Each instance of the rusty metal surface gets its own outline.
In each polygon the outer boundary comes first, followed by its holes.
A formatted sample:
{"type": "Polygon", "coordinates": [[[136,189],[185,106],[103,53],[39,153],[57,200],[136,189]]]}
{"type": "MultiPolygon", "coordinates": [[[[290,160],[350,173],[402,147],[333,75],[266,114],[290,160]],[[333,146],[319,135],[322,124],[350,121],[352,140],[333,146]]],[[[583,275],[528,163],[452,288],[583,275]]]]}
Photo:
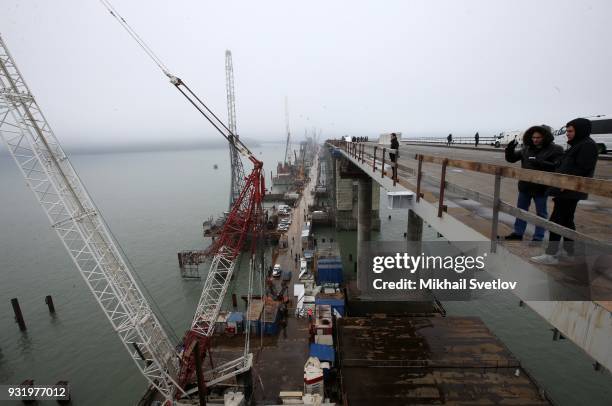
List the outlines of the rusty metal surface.
{"type": "MultiPolygon", "coordinates": [[[[289,318],[286,327],[281,326],[281,330],[278,336],[269,340],[260,348],[252,348],[255,356],[253,369],[254,397],[256,401],[277,401],[280,391],[303,391],[303,375],[304,365],[308,357],[309,334],[307,321],[302,319],[289,318]]],[[[258,346],[259,338],[252,341],[254,346],[258,346]]]]}
{"type": "Polygon", "coordinates": [[[343,391],[350,406],[357,405],[454,404],[518,404],[545,405],[551,403],[541,395],[539,388],[520,367],[519,363],[509,351],[488,329],[480,319],[473,317],[421,317],[399,318],[380,317],[376,318],[343,318],[339,325],[338,335],[343,391]]]}

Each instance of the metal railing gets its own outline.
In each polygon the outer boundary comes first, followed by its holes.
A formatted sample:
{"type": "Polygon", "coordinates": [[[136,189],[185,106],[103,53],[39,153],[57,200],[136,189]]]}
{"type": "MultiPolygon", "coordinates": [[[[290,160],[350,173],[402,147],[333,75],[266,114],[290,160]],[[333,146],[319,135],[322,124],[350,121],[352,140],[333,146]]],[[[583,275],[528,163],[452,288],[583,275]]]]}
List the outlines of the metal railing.
{"type": "MultiPolygon", "coordinates": [[[[438,144],[448,144],[448,141],[446,137],[412,137],[410,138],[405,138],[401,140],[402,142],[411,143],[438,144]]],[[[503,139],[501,139],[496,136],[479,136],[479,145],[483,145],[494,146],[499,142],[498,146],[504,144],[503,139]]],[[[472,136],[453,136],[450,144],[453,145],[457,144],[464,145],[475,145],[475,138],[472,136]]]]}
{"type": "Polygon", "coordinates": [[[598,246],[612,248],[612,243],[562,226],[501,200],[501,179],[506,178],[531,182],[567,190],[587,193],[612,199],[612,180],[589,178],[472,161],[419,154],[413,155],[409,158],[398,155],[396,164],[385,159],[386,154],[391,153],[397,154],[399,150],[394,150],[377,145],[339,141],[328,141],[329,144],[345,151],[347,155],[358,163],[363,164],[375,174],[379,173],[382,178],[386,176],[393,181],[393,185],[399,184],[408,189],[414,188],[407,179],[416,177],[416,202],[425,197],[422,191],[423,180],[426,180],[439,185],[438,206],[438,217],[442,217],[447,208],[444,202],[446,190],[492,207],[493,213],[490,234],[492,252],[496,251],[499,217],[500,211],[573,240],[585,242],[598,246]],[[495,176],[493,196],[446,181],[447,167],[451,167],[495,176]],[[440,178],[424,174],[423,163],[441,165],[440,178]],[[396,176],[389,176],[388,167],[397,167],[396,176]],[[410,159],[416,160],[416,170],[406,165],[410,159]]]}

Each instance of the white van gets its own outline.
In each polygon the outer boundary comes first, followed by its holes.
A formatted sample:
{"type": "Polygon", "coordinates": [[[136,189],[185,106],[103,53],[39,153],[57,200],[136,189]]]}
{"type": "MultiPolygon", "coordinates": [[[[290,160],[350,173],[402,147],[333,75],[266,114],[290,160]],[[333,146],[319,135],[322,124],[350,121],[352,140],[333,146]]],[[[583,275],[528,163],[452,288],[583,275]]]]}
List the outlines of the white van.
{"type": "Polygon", "coordinates": [[[523,131],[517,130],[506,130],[494,136],[494,140],[491,143],[491,145],[497,148],[504,147],[510,143],[511,141],[516,140],[519,144],[522,144],[523,131]]]}
{"type": "MultiPolygon", "coordinates": [[[[592,127],[591,132],[591,138],[596,142],[599,154],[604,154],[608,152],[612,152],[612,118],[605,118],[610,116],[601,115],[596,117],[597,118],[590,119],[592,127]]],[[[553,132],[555,143],[564,147],[565,149],[567,146],[566,127],[564,126],[553,132]]]]}

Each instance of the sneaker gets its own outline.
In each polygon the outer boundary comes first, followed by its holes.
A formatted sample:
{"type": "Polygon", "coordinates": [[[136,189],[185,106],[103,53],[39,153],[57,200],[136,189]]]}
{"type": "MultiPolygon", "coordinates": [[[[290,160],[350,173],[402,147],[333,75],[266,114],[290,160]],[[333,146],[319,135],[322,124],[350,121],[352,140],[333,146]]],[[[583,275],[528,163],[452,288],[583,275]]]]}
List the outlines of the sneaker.
{"type": "Polygon", "coordinates": [[[502,237],[503,240],[508,241],[521,241],[523,238],[523,236],[515,233],[514,232],[506,236],[502,237]]]}
{"type": "Polygon", "coordinates": [[[559,260],[556,256],[547,254],[542,254],[544,255],[535,256],[530,258],[530,262],[531,261],[535,263],[547,265],[555,265],[559,264],[559,260]]]}

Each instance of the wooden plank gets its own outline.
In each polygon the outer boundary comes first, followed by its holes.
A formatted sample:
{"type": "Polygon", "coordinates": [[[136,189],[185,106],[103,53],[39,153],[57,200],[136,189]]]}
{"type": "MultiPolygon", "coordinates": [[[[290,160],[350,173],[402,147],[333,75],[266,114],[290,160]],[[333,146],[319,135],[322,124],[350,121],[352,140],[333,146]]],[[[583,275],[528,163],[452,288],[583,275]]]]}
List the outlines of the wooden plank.
{"type": "MultiPolygon", "coordinates": [[[[608,242],[594,238],[582,233],[575,231],[552,222],[545,218],[540,217],[532,213],[518,208],[500,199],[499,204],[499,211],[503,212],[526,221],[527,222],[539,226],[563,236],[574,240],[587,242],[598,246],[602,246],[608,248],[612,248],[612,244],[608,242]]],[[[447,190],[453,193],[462,195],[470,199],[489,206],[493,206],[495,200],[492,196],[468,189],[445,181],[447,190]]],[[[439,179],[433,177],[425,174],[424,178],[435,183],[439,183],[439,179]]]]}
{"type": "MultiPolygon", "coordinates": [[[[448,166],[454,167],[477,172],[495,175],[497,169],[501,167],[501,176],[540,184],[555,187],[593,194],[606,197],[612,198],[612,181],[603,179],[588,178],[562,174],[504,166],[496,165],[480,162],[452,159],[448,159],[448,166]]],[[[442,165],[446,158],[433,156],[422,155],[424,162],[442,165]]],[[[414,158],[418,158],[419,154],[414,158]]]]}

